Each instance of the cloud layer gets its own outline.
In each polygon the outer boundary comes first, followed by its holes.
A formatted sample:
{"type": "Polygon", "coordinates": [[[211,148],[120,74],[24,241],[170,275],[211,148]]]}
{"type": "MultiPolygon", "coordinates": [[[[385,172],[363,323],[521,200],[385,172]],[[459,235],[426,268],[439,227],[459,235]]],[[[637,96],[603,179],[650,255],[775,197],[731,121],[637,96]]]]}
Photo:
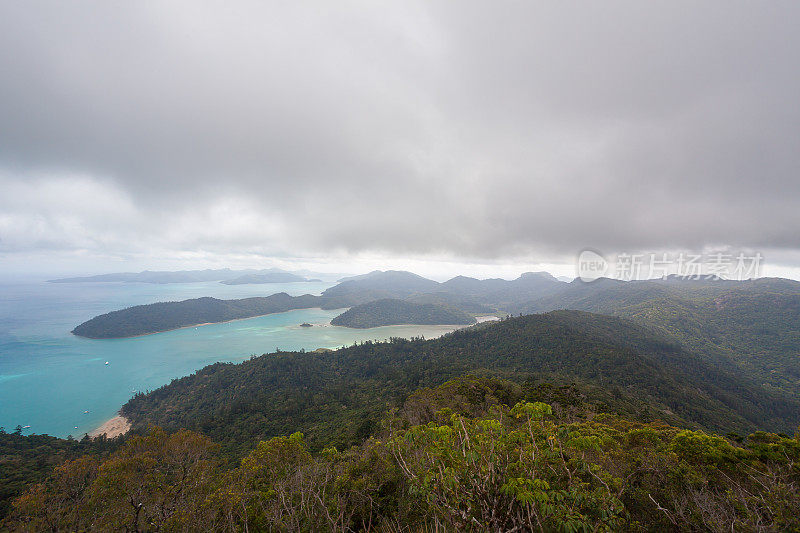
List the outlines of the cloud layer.
{"type": "Polygon", "coordinates": [[[800,250],[800,176],[800,39],[796,30],[800,9],[795,2],[671,2],[478,3],[474,2],[333,3],[97,3],[27,2],[0,6],[0,252],[6,256],[51,250],[79,250],[90,253],[308,255],[375,253],[472,259],[555,258],[588,247],[608,250],[722,246],[800,250]]]}

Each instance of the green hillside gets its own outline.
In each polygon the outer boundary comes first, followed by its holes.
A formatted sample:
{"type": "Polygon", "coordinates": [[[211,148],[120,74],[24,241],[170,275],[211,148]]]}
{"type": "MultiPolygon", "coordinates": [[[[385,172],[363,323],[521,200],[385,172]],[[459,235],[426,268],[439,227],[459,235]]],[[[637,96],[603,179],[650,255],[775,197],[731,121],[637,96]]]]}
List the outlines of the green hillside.
{"type": "Polygon", "coordinates": [[[643,419],[661,419],[719,431],[744,433],[758,428],[792,432],[800,420],[800,405],[770,392],[735,372],[711,364],[645,328],[627,320],[579,312],[565,311],[503,320],[499,323],[483,324],[428,341],[396,339],[387,343],[365,343],[325,353],[280,352],[255,358],[240,364],[217,363],[150,393],[136,395],[121,410],[139,429],[154,425],[172,429],[185,428],[200,431],[222,444],[227,452],[237,456],[260,439],[302,430],[314,449],[330,445],[347,446],[368,435],[388,407],[399,405],[412,391],[469,373],[506,377],[520,383],[543,381],[586,384],[592,399],[610,405],[620,399],[620,413],[643,419]]]}
{"type": "Polygon", "coordinates": [[[499,379],[459,378],[435,388],[415,391],[399,408],[384,414],[370,437],[346,449],[328,448],[315,452],[299,431],[254,443],[238,464],[226,466],[214,441],[192,431],[181,430],[171,434],[157,428],[136,436],[103,461],[89,455],[67,462],[16,500],[14,510],[0,526],[15,531],[434,531],[793,531],[800,528],[800,477],[796,466],[800,460],[800,438],[760,432],[732,441],[720,436],[655,422],[638,421],[595,410],[573,387],[527,387],[499,379]]]}
{"type": "Polygon", "coordinates": [[[800,398],[800,283],[791,280],[766,278],[752,281],[740,282],[667,281],[625,282],[602,280],[590,283],[573,282],[559,293],[535,300],[513,310],[517,312],[543,312],[555,309],[574,309],[626,317],[655,329],[716,364],[733,364],[762,384],[800,398]]]}
{"type": "Polygon", "coordinates": [[[475,323],[475,318],[462,311],[449,307],[428,303],[413,303],[408,301],[393,299],[382,299],[355,306],[330,321],[332,325],[343,326],[355,328],[367,328],[390,325],[408,324],[431,325],[466,325],[475,323]]]}

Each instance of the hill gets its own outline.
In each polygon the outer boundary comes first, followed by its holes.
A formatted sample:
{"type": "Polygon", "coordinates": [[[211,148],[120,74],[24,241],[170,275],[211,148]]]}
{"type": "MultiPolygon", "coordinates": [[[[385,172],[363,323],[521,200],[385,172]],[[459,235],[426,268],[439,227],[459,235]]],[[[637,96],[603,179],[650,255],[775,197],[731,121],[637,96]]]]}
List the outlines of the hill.
{"type": "Polygon", "coordinates": [[[455,277],[441,284],[439,290],[451,294],[470,297],[484,304],[489,305],[499,310],[506,310],[518,304],[529,301],[534,298],[539,298],[556,292],[567,284],[559,281],[547,272],[526,272],[514,280],[494,279],[487,279],[483,280],[462,276],[455,277]]]}
{"type": "Polygon", "coordinates": [[[411,295],[404,300],[418,304],[431,304],[453,308],[457,309],[471,315],[485,315],[496,314],[497,310],[492,306],[481,303],[477,298],[445,292],[431,292],[411,295]]]}
{"type": "Polygon", "coordinates": [[[390,325],[410,324],[431,325],[465,325],[475,323],[475,318],[462,311],[440,305],[425,303],[420,304],[396,299],[382,299],[355,306],[331,320],[331,324],[341,326],[356,328],[367,328],[390,325]]]}
{"type": "Polygon", "coordinates": [[[413,294],[435,291],[439,286],[438,282],[404,271],[390,271],[376,271],[363,275],[345,279],[333,287],[326,290],[322,293],[323,297],[335,300],[344,304],[348,307],[384,298],[405,298],[413,294]]]}
{"type": "Polygon", "coordinates": [[[193,431],[169,432],[156,428],[134,437],[104,460],[89,455],[68,462],[16,500],[13,512],[0,526],[11,531],[394,531],[406,528],[413,531],[794,531],[800,528],[800,478],[796,466],[800,458],[800,437],[757,432],[745,438],[731,438],[608,414],[585,400],[579,387],[527,386],[499,379],[465,377],[413,392],[399,407],[384,414],[375,429],[350,448],[315,451],[300,432],[273,437],[245,450],[243,459],[227,466],[215,442],[193,431]]]}
{"type": "Polygon", "coordinates": [[[695,427],[743,433],[758,428],[793,432],[800,420],[800,404],[770,393],[741,375],[712,365],[663,337],[629,320],[580,312],[564,311],[525,316],[459,330],[436,340],[396,340],[386,343],[365,343],[325,353],[281,352],[262,356],[237,365],[217,363],[147,394],[138,394],[121,409],[138,429],[154,425],[172,429],[183,428],[198,430],[220,442],[229,453],[238,454],[261,439],[302,430],[314,449],[330,445],[347,446],[368,434],[388,407],[399,404],[416,388],[437,385],[465,373],[490,374],[521,382],[542,380],[587,384],[594,400],[612,406],[623,401],[622,413],[641,419],[658,418],[695,427]]]}
{"type": "Polygon", "coordinates": [[[625,317],[654,328],[712,362],[739,366],[742,372],[757,378],[760,382],[800,398],[800,288],[800,283],[787,279],[765,278],[749,281],[687,281],[674,279],[625,282],[605,279],[589,283],[576,281],[567,285],[560,291],[531,301],[515,308],[514,312],[533,313],[561,309],[573,309],[625,317]]]}
{"type": "Polygon", "coordinates": [[[356,305],[384,298],[405,299],[419,303],[438,303],[433,301],[437,299],[468,313],[481,313],[502,311],[506,309],[555,292],[566,284],[557,280],[546,272],[527,272],[513,280],[495,279],[479,279],[462,276],[458,276],[442,283],[427,279],[409,272],[399,271],[374,271],[368,274],[339,279],[340,283],[324,292],[323,296],[334,298],[349,305],[356,305]],[[471,311],[465,308],[481,306],[482,311],[471,311]],[[459,299],[463,305],[458,305],[459,299]]]}

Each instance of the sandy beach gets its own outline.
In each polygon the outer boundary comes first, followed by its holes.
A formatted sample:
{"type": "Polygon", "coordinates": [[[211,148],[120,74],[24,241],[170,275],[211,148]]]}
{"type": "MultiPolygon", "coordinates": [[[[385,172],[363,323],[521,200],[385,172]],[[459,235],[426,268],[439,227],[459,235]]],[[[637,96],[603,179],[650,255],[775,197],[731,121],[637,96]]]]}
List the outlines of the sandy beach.
{"type": "Polygon", "coordinates": [[[107,421],[96,429],[88,433],[89,436],[93,438],[105,434],[109,438],[113,438],[125,434],[130,429],[131,425],[129,421],[125,417],[118,415],[107,421]]]}

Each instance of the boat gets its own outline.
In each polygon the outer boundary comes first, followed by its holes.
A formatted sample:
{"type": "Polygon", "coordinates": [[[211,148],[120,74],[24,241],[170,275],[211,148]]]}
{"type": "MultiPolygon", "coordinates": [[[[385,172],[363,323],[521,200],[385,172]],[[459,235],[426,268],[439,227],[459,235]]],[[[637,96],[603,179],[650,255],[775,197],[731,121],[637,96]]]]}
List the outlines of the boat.
{"type": "Polygon", "coordinates": [[[32,427],[29,425],[25,425],[27,426],[23,426],[22,429],[27,429],[32,427]]]}
{"type": "Polygon", "coordinates": [[[103,364],[108,365],[109,365],[109,361],[107,361],[103,364]]]}

